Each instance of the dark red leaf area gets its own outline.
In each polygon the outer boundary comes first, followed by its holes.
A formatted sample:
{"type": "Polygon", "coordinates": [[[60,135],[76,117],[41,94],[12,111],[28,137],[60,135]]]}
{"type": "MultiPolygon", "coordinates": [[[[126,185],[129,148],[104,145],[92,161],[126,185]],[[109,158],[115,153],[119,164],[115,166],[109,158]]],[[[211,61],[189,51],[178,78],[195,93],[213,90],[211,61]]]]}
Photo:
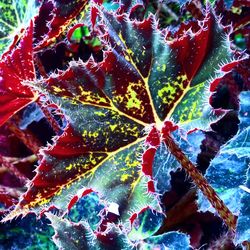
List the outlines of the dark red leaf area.
{"type": "Polygon", "coordinates": [[[26,106],[32,101],[31,98],[24,98],[21,96],[17,97],[16,95],[5,93],[7,92],[3,93],[0,92],[0,107],[1,105],[0,114],[0,126],[2,125],[12,116],[18,111],[22,108],[26,106]]]}
{"type": "Polygon", "coordinates": [[[153,167],[154,159],[156,151],[160,144],[161,139],[160,138],[160,132],[155,128],[157,127],[153,127],[149,133],[145,141],[145,143],[148,147],[148,148],[144,153],[142,157],[142,171],[145,175],[150,177],[151,179],[149,180],[147,184],[148,186],[148,192],[155,192],[155,188],[153,178],[153,167]]]}
{"type": "Polygon", "coordinates": [[[160,135],[158,130],[154,127],[153,127],[149,133],[147,137],[145,142],[146,142],[147,145],[151,146],[156,148],[157,147],[160,145],[160,135]]]}
{"type": "Polygon", "coordinates": [[[108,156],[104,153],[85,153],[75,161],[72,158],[72,161],[68,160],[68,166],[62,166],[54,161],[52,157],[49,157],[50,159],[43,160],[40,165],[38,169],[38,173],[35,177],[32,182],[33,187],[25,194],[20,205],[24,206],[32,201],[39,199],[40,196],[44,200],[49,199],[56,195],[57,192],[64,186],[92,169],[108,156]],[[46,174],[49,170],[50,174],[46,174]]]}
{"type": "Polygon", "coordinates": [[[148,149],[147,149],[143,155],[142,160],[142,171],[144,174],[152,177],[153,171],[152,167],[153,165],[154,158],[156,151],[157,148],[151,147],[148,149]]]}
{"type": "Polygon", "coordinates": [[[168,31],[166,35],[166,39],[172,41],[170,40],[181,38],[187,33],[187,31],[191,29],[194,33],[199,31],[200,29],[200,27],[197,21],[192,21],[185,23],[181,23],[178,30],[175,32],[168,31]]]}
{"type": "Polygon", "coordinates": [[[53,4],[51,1],[45,0],[39,9],[39,13],[38,16],[35,17],[34,24],[35,25],[34,32],[34,40],[35,44],[36,44],[43,40],[43,36],[45,36],[49,30],[49,28],[46,23],[51,21],[53,17],[53,12],[52,14],[53,8],[53,4]]]}
{"type": "Polygon", "coordinates": [[[211,83],[210,88],[211,92],[217,91],[210,97],[210,101],[214,108],[220,108],[239,109],[239,104],[238,97],[240,92],[250,90],[249,73],[250,75],[250,59],[246,59],[239,62],[232,70],[232,71],[220,78],[218,78],[211,83]]]}
{"type": "Polygon", "coordinates": [[[248,0],[244,1],[234,1],[233,7],[235,8],[239,8],[239,10],[234,13],[232,10],[232,8],[228,10],[224,7],[224,5],[223,0],[219,0],[221,1],[217,1],[215,7],[216,13],[222,17],[222,21],[223,25],[230,25],[232,24],[234,31],[237,27],[238,29],[240,26],[248,24],[250,20],[250,14],[249,16],[250,10],[250,4],[248,0]]]}
{"type": "Polygon", "coordinates": [[[16,204],[17,204],[17,202],[18,200],[14,198],[10,195],[4,191],[0,189],[0,200],[3,205],[4,203],[5,208],[11,207],[12,206],[16,204]]]}
{"type": "Polygon", "coordinates": [[[102,72],[91,62],[90,62],[83,67],[73,66],[69,68],[65,73],[54,78],[49,78],[47,81],[47,88],[52,92],[56,94],[61,97],[65,96],[72,99],[77,99],[77,101],[88,104],[99,105],[97,106],[108,107],[110,106],[110,101],[105,94],[102,89],[104,82],[104,76],[102,72]],[[93,72],[93,75],[89,74],[88,71],[93,72]],[[71,90],[74,89],[74,91],[71,90]]]}
{"type": "Polygon", "coordinates": [[[78,200],[79,199],[77,195],[73,197],[68,205],[67,210],[68,208],[68,211],[75,205],[78,200]]]}
{"type": "Polygon", "coordinates": [[[205,15],[204,14],[205,11],[204,11],[201,1],[191,0],[193,1],[187,1],[186,6],[185,4],[185,9],[191,13],[194,18],[198,20],[202,20],[203,19],[205,15]]]}
{"type": "MultiPolygon", "coordinates": [[[[133,117],[146,123],[151,123],[155,122],[151,104],[150,103],[150,98],[145,88],[145,84],[143,80],[139,74],[137,69],[131,67],[131,65],[126,62],[124,58],[113,51],[106,53],[106,57],[102,65],[102,67],[105,73],[112,76],[113,93],[111,94],[114,96],[120,96],[123,98],[113,100],[116,107],[123,112],[133,117]],[[132,91],[134,91],[141,94],[137,96],[139,102],[143,103],[143,109],[131,108],[126,107],[130,97],[126,94],[132,91]],[[124,70],[126,70],[127,74],[124,74],[124,70]],[[131,83],[134,83],[133,87],[131,87],[131,83]],[[123,83],[121,85],[121,78],[123,83]]],[[[141,67],[141,72],[144,72],[145,68],[145,65],[138,65],[138,68],[141,67]]],[[[144,75],[147,75],[146,71],[144,75]]]]}
{"type": "Polygon", "coordinates": [[[48,199],[54,196],[56,192],[60,191],[60,188],[64,186],[74,180],[78,177],[85,174],[92,169],[107,157],[107,153],[103,153],[87,152],[86,146],[83,142],[83,138],[76,134],[70,126],[68,126],[65,131],[63,135],[61,135],[56,144],[45,152],[47,155],[46,159],[44,158],[40,164],[37,170],[38,173],[35,177],[32,182],[32,188],[24,196],[20,205],[23,206],[30,203],[30,201],[37,200],[38,197],[43,197],[43,200],[48,199]],[[60,163],[57,159],[66,159],[60,163]]]}
{"type": "Polygon", "coordinates": [[[71,128],[73,127],[68,126],[65,130],[62,136],[53,147],[54,148],[45,151],[45,153],[49,153],[52,157],[56,157],[57,159],[61,159],[69,157],[76,157],[88,151],[85,145],[81,136],[76,134],[76,132],[71,128]]]}
{"type": "Polygon", "coordinates": [[[176,51],[179,63],[181,64],[183,70],[186,74],[188,79],[191,80],[196,74],[200,68],[204,61],[208,53],[211,46],[211,41],[214,30],[213,30],[215,19],[210,13],[204,20],[203,26],[198,33],[194,36],[187,33],[180,38],[176,39],[170,46],[176,51]]]}
{"type": "Polygon", "coordinates": [[[35,19],[35,41],[36,47],[35,45],[35,50],[41,49],[47,46],[52,42],[63,32],[64,28],[68,25],[70,21],[78,15],[83,9],[88,2],[87,0],[57,0],[50,2],[49,0],[45,0],[40,8],[39,14],[35,19]]]}
{"type": "Polygon", "coordinates": [[[30,103],[35,100],[35,96],[31,89],[27,86],[23,85],[23,81],[27,80],[31,81],[35,79],[35,75],[33,62],[32,39],[33,25],[32,22],[29,28],[23,38],[20,42],[19,46],[11,52],[13,53],[5,54],[0,63],[0,103],[1,107],[0,116],[0,126],[14,114],[21,109],[30,103]]]}

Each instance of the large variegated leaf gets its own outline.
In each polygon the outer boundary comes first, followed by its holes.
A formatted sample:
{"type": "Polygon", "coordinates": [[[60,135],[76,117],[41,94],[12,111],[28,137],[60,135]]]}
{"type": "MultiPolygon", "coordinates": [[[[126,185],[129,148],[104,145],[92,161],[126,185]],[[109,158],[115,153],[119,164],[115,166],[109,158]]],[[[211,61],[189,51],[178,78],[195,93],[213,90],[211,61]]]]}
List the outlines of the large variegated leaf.
{"type": "MultiPolygon", "coordinates": [[[[101,14],[103,25],[108,33],[108,51],[106,51],[102,62],[96,64],[91,58],[86,64],[80,61],[71,63],[67,70],[51,76],[46,82],[46,88],[52,99],[58,103],[68,118],[69,123],[63,134],[55,139],[53,145],[44,150],[42,160],[37,170],[37,174],[30,185],[28,190],[10,217],[25,210],[35,210],[40,211],[44,204],[48,206],[53,204],[58,207],[64,209],[71,198],[82,187],[90,188],[102,195],[107,202],[118,204],[122,220],[129,218],[130,213],[138,212],[149,205],[151,209],[160,210],[157,198],[154,194],[154,182],[152,174],[152,159],[141,156],[150,147],[160,147],[160,133],[165,121],[172,119],[181,124],[191,124],[187,129],[194,129],[197,120],[202,122],[206,119],[203,113],[204,101],[208,96],[206,89],[208,79],[216,73],[213,65],[222,64],[224,60],[230,60],[230,51],[227,45],[226,35],[216,20],[213,14],[208,14],[199,32],[185,35],[181,38],[172,42],[165,41],[157,26],[153,16],[141,22],[130,21],[127,15],[112,15],[105,12],[101,14]]],[[[203,123],[208,126],[210,120],[203,123]]]]}
{"type": "MultiPolygon", "coordinates": [[[[208,107],[208,98],[209,94],[206,90],[209,79],[216,76],[216,71],[213,65],[218,65],[231,60],[231,53],[228,42],[225,39],[225,34],[222,27],[215,25],[216,20],[213,14],[208,14],[204,21],[203,25],[197,33],[187,32],[180,38],[168,43],[164,42],[163,38],[161,33],[155,30],[157,25],[153,20],[152,16],[142,23],[128,23],[124,15],[118,16],[116,19],[113,15],[105,13],[104,17],[109,29],[110,43],[121,56],[118,61],[114,59],[109,67],[115,68],[117,75],[121,74],[123,69],[119,64],[124,63],[131,65],[131,70],[136,71],[133,77],[139,88],[145,84],[150,95],[150,106],[154,105],[153,115],[155,124],[159,124],[166,119],[173,119],[181,124],[187,123],[191,123],[194,128],[197,124],[203,127],[207,127],[210,122],[207,117],[208,107]]],[[[148,118],[151,114],[147,112],[148,118]]]]}
{"type": "Polygon", "coordinates": [[[20,32],[22,28],[24,28],[29,25],[30,19],[36,14],[37,10],[37,1],[33,0],[24,0],[20,1],[16,0],[1,0],[0,3],[0,56],[4,50],[5,51],[8,47],[13,41],[14,37],[18,34],[15,32],[20,32]]]}
{"type": "MultiPolygon", "coordinates": [[[[237,232],[237,243],[244,241],[249,241],[249,223],[250,219],[249,200],[250,196],[249,191],[249,174],[250,152],[250,102],[249,104],[250,96],[250,92],[242,92],[240,96],[240,122],[238,134],[229,141],[226,145],[221,148],[220,152],[212,161],[206,173],[206,178],[216,191],[220,197],[225,203],[230,210],[238,216],[237,232]]],[[[213,211],[206,198],[200,194],[199,200],[200,210],[205,211],[209,210],[213,211]]]]}

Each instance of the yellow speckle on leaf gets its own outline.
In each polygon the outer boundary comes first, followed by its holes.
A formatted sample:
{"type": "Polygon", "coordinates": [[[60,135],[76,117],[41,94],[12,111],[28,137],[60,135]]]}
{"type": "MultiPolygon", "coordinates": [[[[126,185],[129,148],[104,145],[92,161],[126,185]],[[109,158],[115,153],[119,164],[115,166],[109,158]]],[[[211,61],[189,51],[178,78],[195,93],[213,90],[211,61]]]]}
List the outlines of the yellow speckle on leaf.
{"type": "Polygon", "coordinates": [[[124,182],[131,176],[127,174],[123,174],[120,179],[123,183],[124,182]]]}
{"type": "Polygon", "coordinates": [[[52,86],[53,90],[57,93],[59,93],[63,91],[62,89],[56,86],[52,86]]]}
{"type": "Polygon", "coordinates": [[[126,105],[126,106],[128,109],[135,108],[140,109],[141,103],[141,102],[137,97],[137,93],[133,90],[131,85],[129,85],[128,90],[128,94],[127,92],[128,97],[128,101],[126,105]]]}
{"type": "Polygon", "coordinates": [[[112,125],[110,125],[110,128],[112,132],[113,132],[118,125],[116,124],[112,125]]]}
{"type": "Polygon", "coordinates": [[[73,164],[69,164],[66,168],[66,170],[71,170],[73,168],[73,164]]]}

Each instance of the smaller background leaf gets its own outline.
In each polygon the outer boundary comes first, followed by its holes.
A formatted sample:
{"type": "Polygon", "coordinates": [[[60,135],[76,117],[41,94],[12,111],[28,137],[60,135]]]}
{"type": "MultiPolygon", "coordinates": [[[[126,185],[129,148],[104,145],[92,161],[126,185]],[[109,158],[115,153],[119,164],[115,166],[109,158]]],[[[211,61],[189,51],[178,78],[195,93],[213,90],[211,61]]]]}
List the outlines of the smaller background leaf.
{"type": "Polygon", "coordinates": [[[13,249],[31,249],[29,250],[38,249],[47,249],[52,250],[56,249],[55,244],[49,239],[53,236],[54,231],[52,227],[48,225],[49,221],[43,216],[41,219],[37,219],[34,214],[29,214],[23,218],[19,218],[15,219],[10,222],[2,223],[0,225],[0,250],[13,249]]]}
{"type": "Polygon", "coordinates": [[[190,244],[189,237],[183,233],[175,232],[169,232],[162,235],[150,237],[150,238],[144,241],[146,242],[142,244],[141,250],[161,249],[167,249],[176,250],[183,249],[181,250],[186,250],[190,249],[190,244]]]}
{"type": "Polygon", "coordinates": [[[38,5],[39,7],[38,1],[32,0],[19,0],[21,1],[13,0],[0,0],[0,14],[1,12],[0,19],[0,55],[6,50],[11,43],[13,39],[14,35],[16,35],[16,31],[20,31],[20,30],[28,25],[30,20],[37,13],[38,5]]]}
{"type": "MultiPolygon", "coordinates": [[[[242,92],[240,96],[240,109],[239,116],[240,120],[239,131],[236,136],[231,139],[226,145],[221,148],[220,152],[211,162],[205,177],[228,207],[234,214],[239,215],[238,220],[237,233],[238,237],[237,241],[247,240],[249,236],[248,230],[250,217],[249,201],[250,195],[245,189],[249,188],[249,179],[247,182],[247,176],[249,175],[250,149],[250,121],[249,117],[250,113],[250,107],[249,102],[250,96],[250,92],[242,92]]],[[[199,206],[201,211],[215,211],[204,196],[199,192],[199,206]]]]}

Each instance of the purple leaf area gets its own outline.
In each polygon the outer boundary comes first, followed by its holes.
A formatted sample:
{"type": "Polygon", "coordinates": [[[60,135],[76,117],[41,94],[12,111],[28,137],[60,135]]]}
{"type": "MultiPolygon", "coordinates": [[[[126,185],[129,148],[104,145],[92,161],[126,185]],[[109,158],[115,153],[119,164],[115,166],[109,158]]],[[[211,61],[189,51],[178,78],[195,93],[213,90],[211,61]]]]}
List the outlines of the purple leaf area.
{"type": "Polygon", "coordinates": [[[126,250],[191,249],[223,249],[232,250],[250,247],[249,167],[250,161],[250,77],[249,64],[250,38],[249,34],[250,6],[247,0],[221,0],[206,2],[199,0],[152,1],[130,0],[21,0],[0,0],[0,54],[0,61],[0,249],[126,250]]]}

